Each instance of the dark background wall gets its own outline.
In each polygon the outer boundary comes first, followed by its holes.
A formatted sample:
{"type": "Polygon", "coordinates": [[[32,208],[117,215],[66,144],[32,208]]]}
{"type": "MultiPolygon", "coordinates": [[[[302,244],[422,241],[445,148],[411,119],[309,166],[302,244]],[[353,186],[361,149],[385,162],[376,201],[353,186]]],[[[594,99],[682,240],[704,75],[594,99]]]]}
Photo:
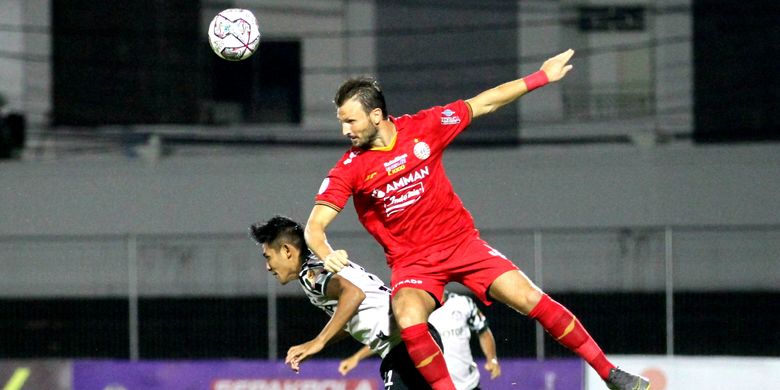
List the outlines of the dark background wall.
{"type": "Polygon", "coordinates": [[[715,142],[773,140],[780,140],[780,78],[774,64],[780,44],[780,24],[776,23],[780,15],[780,3],[772,0],[755,0],[744,2],[737,2],[725,0],[697,0],[693,2],[694,37],[695,113],[696,123],[694,134],[696,140],[702,142],[715,142]]]}
{"type": "MultiPolygon", "coordinates": [[[[442,0],[426,1],[393,0],[377,2],[377,75],[385,90],[389,113],[393,115],[412,114],[422,109],[436,105],[443,105],[458,99],[467,99],[487,88],[519,77],[517,66],[517,2],[491,0],[476,2],[463,0],[451,1],[442,0]]],[[[500,144],[513,144],[518,142],[518,118],[515,110],[506,108],[472,125],[473,130],[459,138],[457,142],[500,144]]]]}

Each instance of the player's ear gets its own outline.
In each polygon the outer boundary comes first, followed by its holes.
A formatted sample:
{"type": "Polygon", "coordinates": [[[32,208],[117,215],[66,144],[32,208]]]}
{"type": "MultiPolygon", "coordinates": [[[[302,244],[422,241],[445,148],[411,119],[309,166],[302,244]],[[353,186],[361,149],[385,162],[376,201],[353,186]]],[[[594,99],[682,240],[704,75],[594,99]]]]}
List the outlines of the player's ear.
{"type": "Polygon", "coordinates": [[[383,113],[381,109],[379,108],[374,108],[370,113],[370,118],[372,122],[375,126],[379,125],[379,124],[383,118],[383,113]]]}
{"type": "Polygon", "coordinates": [[[292,250],[291,246],[287,243],[282,243],[280,246],[279,250],[281,255],[286,259],[288,259],[292,257],[292,250]]]}

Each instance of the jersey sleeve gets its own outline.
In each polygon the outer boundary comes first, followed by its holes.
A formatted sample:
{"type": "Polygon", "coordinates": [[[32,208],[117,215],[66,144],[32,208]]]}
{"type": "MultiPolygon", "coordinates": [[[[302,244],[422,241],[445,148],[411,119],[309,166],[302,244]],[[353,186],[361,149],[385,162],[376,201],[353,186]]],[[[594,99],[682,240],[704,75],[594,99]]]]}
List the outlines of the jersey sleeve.
{"type": "Polygon", "coordinates": [[[473,300],[467,297],[464,298],[468,300],[469,306],[469,316],[467,322],[470,330],[478,334],[482,333],[488,329],[488,325],[487,320],[483,313],[479,309],[473,300]]]}
{"type": "Polygon", "coordinates": [[[454,138],[464,130],[471,122],[471,110],[469,105],[463,100],[458,100],[443,106],[437,106],[421,111],[411,116],[412,120],[419,122],[424,131],[437,135],[432,139],[438,147],[443,148],[450,144],[454,138]]]}
{"type": "Polygon", "coordinates": [[[315,204],[324,205],[330,207],[339,212],[344,208],[353,191],[352,186],[353,182],[351,178],[352,171],[350,167],[355,156],[353,152],[349,152],[330,170],[327,176],[322,182],[315,198],[315,204]]]}

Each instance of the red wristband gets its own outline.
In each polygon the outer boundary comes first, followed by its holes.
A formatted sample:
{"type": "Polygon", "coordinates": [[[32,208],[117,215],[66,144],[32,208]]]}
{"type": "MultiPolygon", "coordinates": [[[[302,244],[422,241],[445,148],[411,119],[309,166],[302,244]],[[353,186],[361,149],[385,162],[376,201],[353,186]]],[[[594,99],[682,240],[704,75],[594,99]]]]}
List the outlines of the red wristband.
{"type": "Polygon", "coordinates": [[[522,78],[525,83],[528,92],[532,91],[547,84],[549,80],[545,72],[541,70],[533,73],[523,78],[522,78]]]}

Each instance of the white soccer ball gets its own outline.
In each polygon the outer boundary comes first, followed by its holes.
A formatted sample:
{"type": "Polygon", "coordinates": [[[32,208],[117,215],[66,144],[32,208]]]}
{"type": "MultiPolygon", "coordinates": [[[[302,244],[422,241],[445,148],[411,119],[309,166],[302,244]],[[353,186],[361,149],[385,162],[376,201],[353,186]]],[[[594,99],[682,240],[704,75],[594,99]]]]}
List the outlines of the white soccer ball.
{"type": "Polygon", "coordinates": [[[220,12],[213,18],[208,31],[209,43],[213,51],[221,58],[232,61],[238,61],[243,60],[249,57],[257,50],[261,36],[257,20],[251,11],[244,9],[233,8],[224,10],[220,12]]]}

